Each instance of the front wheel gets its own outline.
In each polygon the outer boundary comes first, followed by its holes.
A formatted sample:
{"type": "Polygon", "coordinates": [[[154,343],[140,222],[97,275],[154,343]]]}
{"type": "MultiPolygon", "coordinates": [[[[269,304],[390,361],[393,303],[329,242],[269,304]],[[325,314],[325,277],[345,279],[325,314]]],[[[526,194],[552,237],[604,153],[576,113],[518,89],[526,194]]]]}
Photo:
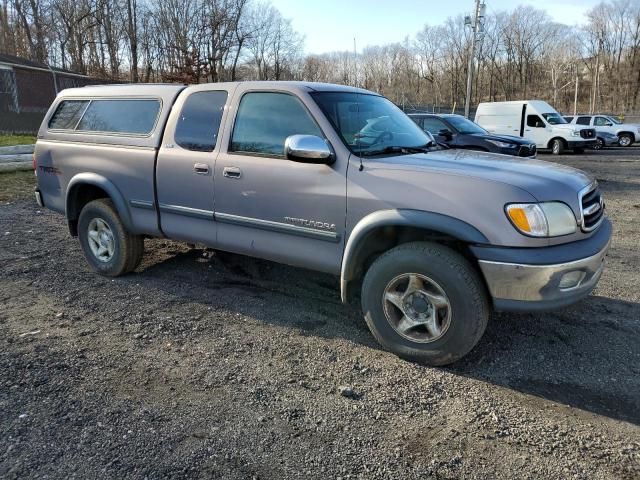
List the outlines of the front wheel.
{"type": "Polygon", "coordinates": [[[143,255],[144,243],[142,236],[130,234],[124,226],[111,200],[107,199],[98,199],[85,204],[80,214],[78,224],[78,236],[85,257],[90,265],[96,272],[106,276],[115,277],[132,271],[138,266],[143,255]]]}
{"type": "Polygon", "coordinates": [[[365,276],[362,289],[362,309],[368,326],[374,336],[382,346],[404,358],[432,365],[444,365],[452,363],[466,355],[478,342],[485,330],[488,321],[489,309],[485,288],[477,272],[463,256],[448,248],[438,244],[423,242],[416,242],[401,245],[390,250],[378,258],[371,266],[365,276]]]}
{"type": "Polygon", "coordinates": [[[619,145],[623,147],[627,147],[631,146],[634,142],[634,139],[632,135],[628,134],[623,134],[619,135],[619,145]]]}
{"type": "Polygon", "coordinates": [[[563,140],[559,139],[553,139],[551,143],[551,150],[553,155],[561,155],[564,151],[564,144],[563,140]]]}

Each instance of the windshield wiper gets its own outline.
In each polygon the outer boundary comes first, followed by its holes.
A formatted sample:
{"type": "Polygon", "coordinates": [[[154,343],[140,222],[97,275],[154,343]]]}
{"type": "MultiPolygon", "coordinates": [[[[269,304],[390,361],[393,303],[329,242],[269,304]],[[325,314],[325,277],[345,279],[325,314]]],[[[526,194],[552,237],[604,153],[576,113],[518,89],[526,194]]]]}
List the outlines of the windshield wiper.
{"type": "Polygon", "coordinates": [[[401,154],[422,153],[426,153],[430,152],[430,147],[432,146],[432,142],[431,142],[422,146],[411,147],[407,146],[388,146],[382,149],[368,151],[364,151],[358,152],[359,155],[364,156],[372,156],[386,154],[401,154]]]}

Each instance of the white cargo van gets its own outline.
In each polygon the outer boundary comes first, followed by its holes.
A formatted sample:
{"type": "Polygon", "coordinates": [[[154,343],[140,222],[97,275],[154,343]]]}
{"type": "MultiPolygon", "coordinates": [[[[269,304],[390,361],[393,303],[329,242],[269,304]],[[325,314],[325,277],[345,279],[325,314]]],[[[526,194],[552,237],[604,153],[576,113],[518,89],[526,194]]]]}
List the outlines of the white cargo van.
{"type": "Polygon", "coordinates": [[[501,135],[510,135],[519,136],[535,142],[538,149],[551,149],[552,153],[557,155],[570,148],[577,153],[582,153],[585,148],[592,147],[596,142],[596,133],[594,128],[584,128],[578,125],[570,125],[565,120],[556,110],[544,101],[534,100],[516,101],[480,103],[476,112],[475,122],[490,132],[501,135]]]}

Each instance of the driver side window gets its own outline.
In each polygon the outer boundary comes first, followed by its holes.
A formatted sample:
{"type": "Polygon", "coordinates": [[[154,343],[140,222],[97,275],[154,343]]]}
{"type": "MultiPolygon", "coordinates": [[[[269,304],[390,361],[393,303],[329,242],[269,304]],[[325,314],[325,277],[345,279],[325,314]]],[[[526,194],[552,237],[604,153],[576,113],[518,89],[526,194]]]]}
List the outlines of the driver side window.
{"type": "Polygon", "coordinates": [[[594,124],[596,126],[611,126],[611,122],[609,122],[606,118],[602,117],[596,117],[594,124]]]}
{"type": "Polygon", "coordinates": [[[545,126],[544,123],[538,115],[528,115],[527,118],[527,126],[537,128],[542,128],[545,126]]]}
{"type": "Polygon", "coordinates": [[[436,136],[440,131],[444,129],[448,129],[446,125],[440,120],[436,118],[432,117],[424,117],[423,122],[423,130],[424,130],[436,136]]]}
{"type": "Polygon", "coordinates": [[[269,92],[253,92],[244,94],[238,108],[229,152],[244,152],[273,157],[284,157],[284,147],[285,141],[288,136],[299,134],[313,135],[324,137],[321,131],[300,100],[290,94],[269,92]]]}

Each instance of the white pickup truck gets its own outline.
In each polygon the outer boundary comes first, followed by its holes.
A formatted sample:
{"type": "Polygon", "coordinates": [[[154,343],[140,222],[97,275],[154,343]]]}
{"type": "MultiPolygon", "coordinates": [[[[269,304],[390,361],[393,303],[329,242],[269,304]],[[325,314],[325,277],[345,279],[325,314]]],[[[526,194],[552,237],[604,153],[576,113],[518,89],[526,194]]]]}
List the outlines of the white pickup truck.
{"type": "Polygon", "coordinates": [[[624,123],[609,115],[579,115],[572,117],[565,117],[570,125],[586,126],[595,128],[599,132],[606,132],[617,136],[619,145],[623,147],[627,147],[632,145],[636,142],[640,141],[640,124],[636,124],[624,123]]]}

